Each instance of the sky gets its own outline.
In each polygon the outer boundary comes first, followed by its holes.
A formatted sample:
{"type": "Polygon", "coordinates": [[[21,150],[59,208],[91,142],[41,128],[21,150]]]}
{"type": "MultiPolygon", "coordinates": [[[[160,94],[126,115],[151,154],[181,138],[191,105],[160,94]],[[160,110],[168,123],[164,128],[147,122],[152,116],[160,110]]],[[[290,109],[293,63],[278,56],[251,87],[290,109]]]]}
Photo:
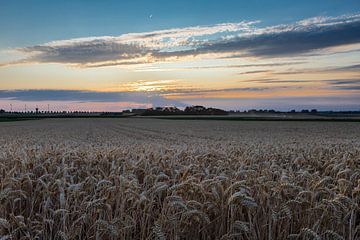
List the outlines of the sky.
{"type": "Polygon", "coordinates": [[[145,108],[159,106],[175,106],[202,105],[230,110],[263,109],[288,110],[294,109],[345,110],[360,110],[360,2],[353,0],[272,1],[268,0],[238,1],[189,0],[175,1],[156,0],[152,1],[134,0],[130,1],[96,0],[51,1],[39,0],[0,0],[0,108],[7,110],[28,111],[33,109],[60,111],[119,111],[130,108],[145,108]]]}

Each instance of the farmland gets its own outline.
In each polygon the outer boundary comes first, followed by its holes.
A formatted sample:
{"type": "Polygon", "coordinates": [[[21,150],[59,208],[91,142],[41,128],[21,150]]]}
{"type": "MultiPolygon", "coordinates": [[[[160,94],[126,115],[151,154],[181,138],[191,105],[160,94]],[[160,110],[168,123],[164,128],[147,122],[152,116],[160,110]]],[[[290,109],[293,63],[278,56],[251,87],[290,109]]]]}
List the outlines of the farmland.
{"type": "Polygon", "coordinates": [[[360,239],[360,124],[356,122],[236,121],[179,120],[130,118],[108,119],[103,118],[75,119],[51,119],[8,122],[0,123],[0,239],[260,239],[360,239]]]}

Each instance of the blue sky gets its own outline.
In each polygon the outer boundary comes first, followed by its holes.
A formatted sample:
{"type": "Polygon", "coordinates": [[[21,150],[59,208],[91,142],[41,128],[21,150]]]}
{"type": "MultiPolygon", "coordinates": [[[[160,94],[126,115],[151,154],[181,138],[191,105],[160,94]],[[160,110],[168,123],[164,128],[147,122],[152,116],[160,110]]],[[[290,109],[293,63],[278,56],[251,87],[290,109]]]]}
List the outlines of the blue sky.
{"type": "Polygon", "coordinates": [[[309,108],[344,110],[360,109],[358,102],[360,95],[360,1],[351,0],[275,1],[216,1],[210,0],[184,1],[142,1],[84,0],[48,1],[42,0],[10,1],[0,0],[0,108],[7,108],[11,103],[14,109],[22,110],[23,106],[46,106],[50,102],[59,109],[86,110],[118,110],[133,107],[149,107],[159,105],[173,105],[182,106],[198,104],[229,109],[270,108],[282,110],[309,108]]]}
{"type": "Polygon", "coordinates": [[[59,1],[37,0],[1,0],[0,5],[0,47],[4,48],[11,47],[19,47],[41,43],[54,40],[92,36],[115,35],[131,32],[143,32],[178,27],[184,27],[202,25],[210,25],[220,23],[247,20],[261,19],[263,25],[270,25],[282,23],[287,23],[311,17],[324,15],[335,16],[360,11],[360,2],[356,0],[326,0],[296,1],[280,0],[276,1],[264,0],[241,1],[237,0],[218,1],[212,0],[179,1],[157,0],[150,1],[138,0],[127,1],[111,0],[71,0],[59,1]],[[150,14],[154,17],[149,18],[150,14]]]}

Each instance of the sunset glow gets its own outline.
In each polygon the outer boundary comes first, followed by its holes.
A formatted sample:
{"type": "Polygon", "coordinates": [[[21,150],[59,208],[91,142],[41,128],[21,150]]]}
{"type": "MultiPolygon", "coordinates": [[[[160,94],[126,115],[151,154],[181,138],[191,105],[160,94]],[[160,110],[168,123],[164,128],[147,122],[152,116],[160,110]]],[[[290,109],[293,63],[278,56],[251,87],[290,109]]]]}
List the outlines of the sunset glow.
{"type": "MultiPolygon", "coordinates": [[[[253,16],[245,16],[240,12],[230,11],[228,16],[219,14],[213,19],[208,19],[207,23],[194,19],[180,25],[175,23],[159,24],[170,19],[182,18],[185,13],[168,3],[163,11],[171,11],[172,15],[151,13],[152,18],[142,19],[141,12],[153,12],[146,3],[137,13],[139,19],[135,20],[126,14],[120,21],[115,15],[107,16],[102,13],[94,13],[94,18],[113,19],[120,26],[107,28],[102,31],[99,25],[91,27],[92,17],[82,16],[89,22],[81,24],[81,33],[75,34],[79,23],[73,16],[68,19],[74,28],[72,34],[59,25],[59,16],[55,16],[42,31],[39,27],[47,25],[35,18],[28,22],[25,18],[14,19],[9,14],[19,8],[25,11],[27,3],[18,4],[3,1],[0,12],[10,12],[0,15],[0,108],[8,108],[11,101],[15,109],[22,109],[27,100],[44,106],[53,101],[60,102],[74,109],[85,105],[98,110],[121,110],[133,106],[132,102],[140,106],[170,105],[175,104],[182,106],[201,103],[231,109],[260,108],[265,106],[261,103],[274,102],[271,108],[286,110],[291,108],[312,107],[323,109],[357,109],[358,105],[354,104],[360,97],[360,17],[359,13],[360,7],[358,1],[349,1],[348,7],[339,8],[338,11],[328,11],[335,3],[324,2],[311,8],[312,16],[299,15],[291,18],[290,12],[283,11],[281,17],[261,16],[261,10],[251,6],[254,12],[253,16]],[[93,97],[99,92],[104,95],[127,95],[118,99],[110,97],[103,100],[93,97]],[[20,25],[28,31],[33,30],[38,37],[22,37],[24,29],[15,27],[20,25]],[[155,102],[144,101],[144,96],[150,95],[162,100],[155,102]],[[87,99],[77,99],[76,93],[87,91],[87,99]],[[59,90],[66,95],[75,94],[71,99],[53,93],[59,90]],[[305,97],[314,101],[302,101],[305,97]],[[39,26],[34,25],[31,21],[38,22],[39,26]],[[280,104],[282,98],[288,99],[280,104]],[[60,33],[52,34],[55,30],[60,33]],[[339,105],[339,98],[343,99],[339,105]]],[[[56,9],[56,5],[43,1],[42,8],[56,9]]],[[[59,11],[64,11],[70,7],[67,2],[59,11]]],[[[108,8],[121,8],[115,2],[108,8]]],[[[239,7],[234,3],[222,8],[239,7]]],[[[30,15],[38,14],[35,9],[30,15]]],[[[136,7],[128,3],[130,9],[136,7]]],[[[72,7],[81,8],[81,4],[72,7]]]]}

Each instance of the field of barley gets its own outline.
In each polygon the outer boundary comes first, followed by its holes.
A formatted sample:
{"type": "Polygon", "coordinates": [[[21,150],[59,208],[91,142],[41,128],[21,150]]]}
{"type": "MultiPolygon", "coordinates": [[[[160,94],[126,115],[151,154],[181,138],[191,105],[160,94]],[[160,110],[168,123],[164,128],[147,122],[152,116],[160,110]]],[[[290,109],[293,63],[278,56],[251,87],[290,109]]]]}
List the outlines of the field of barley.
{"type": "Polygon", "coordinates": [[[360,124],[347,122],[297,122],[173,120],[125,118],[121,119],[55,119],[0,123],[0,239],[162,239],[249,239],[260,240],[305,239],[360,239],[360,124]]]}

